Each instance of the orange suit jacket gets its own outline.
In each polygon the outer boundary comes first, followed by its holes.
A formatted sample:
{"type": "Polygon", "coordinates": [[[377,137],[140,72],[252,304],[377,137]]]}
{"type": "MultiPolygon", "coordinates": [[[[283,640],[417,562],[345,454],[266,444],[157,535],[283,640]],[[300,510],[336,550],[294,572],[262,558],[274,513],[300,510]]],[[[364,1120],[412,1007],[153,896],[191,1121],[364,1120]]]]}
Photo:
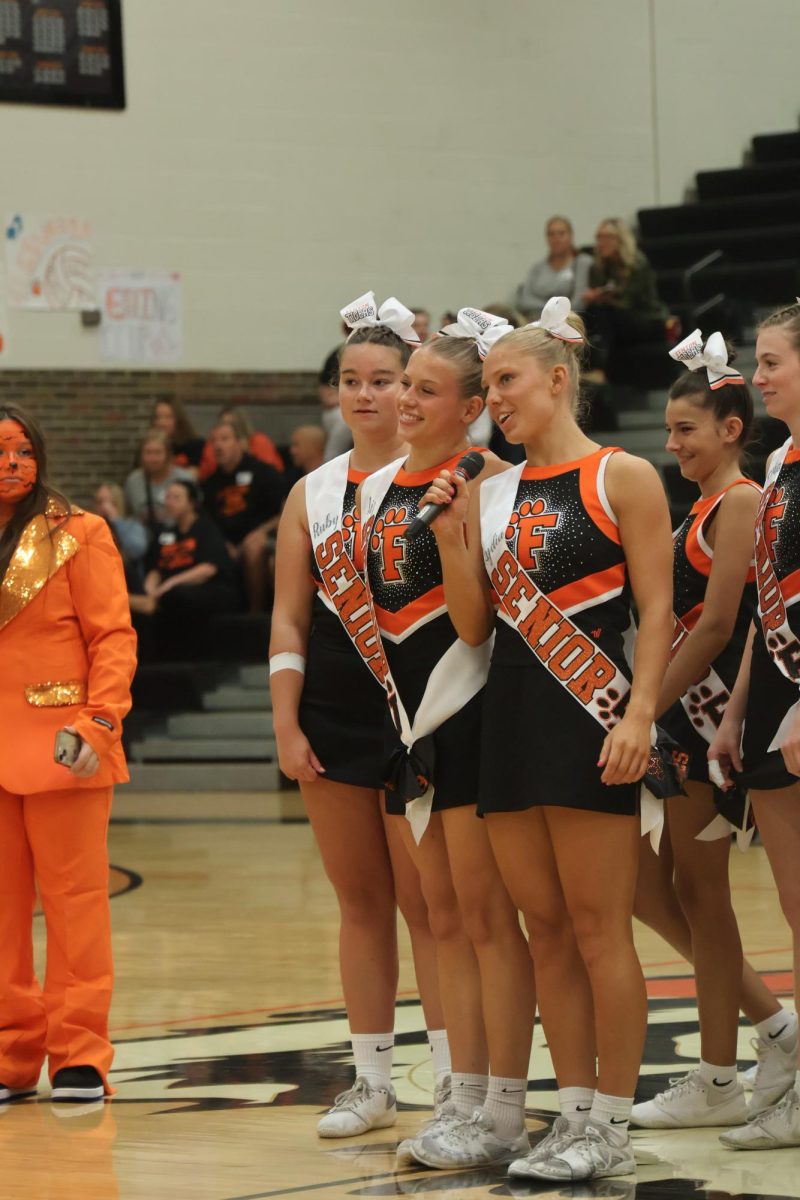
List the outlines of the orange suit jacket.
{"type": "Polygon", "coordinates": [[[121,743],[122,721],[131,706],[130,686],[136,663],[136,637],[131,625],[123,565],[107,526],[101,518],[75,509],[66,521],[52,500],[45,515],[34,517],[25,528],[0,588],[0,788],[21,795],[54,790],[103,787],[129,779],[121,743]],[[80,779],[54,760],[54,736],[65,725],[73,726],[98,754],[101,767],[90,779],[80,779]]]}

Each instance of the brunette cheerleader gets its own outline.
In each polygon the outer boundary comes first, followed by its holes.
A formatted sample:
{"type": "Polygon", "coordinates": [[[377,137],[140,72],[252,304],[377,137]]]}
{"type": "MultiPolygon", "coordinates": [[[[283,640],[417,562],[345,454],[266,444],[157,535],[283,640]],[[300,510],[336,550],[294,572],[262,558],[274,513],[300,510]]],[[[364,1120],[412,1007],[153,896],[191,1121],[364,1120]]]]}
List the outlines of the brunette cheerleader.
{"type": "Polygon", "coordinates": [[[417,975],[433,1052],[435,1080],[441,1089],[449,1070],[448,1049],[439,1008],[435,950],[416,870],[380,801],[383,767],[384,674],[365,597],[355,496],[357,487],[368,474],[397,456],[404,444],[397,428],[396,400],[404,367],[416,338],[410,310],[392,298],[378,312],[371,292],[341,312],[352,332],[341,352],[339,389],[342,413],[353,434],[354,448],[298,481],[287,500],[278,537],[276,588],[270,647],[270,668],[275,730],[281,769],[290,778],[298,780],[327,874],[336,892],[341,914],[340,965],[357,1078],[319,1121],[318,1132],[325,1137],[351,1136],[395,1122],[395,1094],[391,1082],[394,1012],[398,970],[395,904],[399,905],[409,927],[417,975]]]}

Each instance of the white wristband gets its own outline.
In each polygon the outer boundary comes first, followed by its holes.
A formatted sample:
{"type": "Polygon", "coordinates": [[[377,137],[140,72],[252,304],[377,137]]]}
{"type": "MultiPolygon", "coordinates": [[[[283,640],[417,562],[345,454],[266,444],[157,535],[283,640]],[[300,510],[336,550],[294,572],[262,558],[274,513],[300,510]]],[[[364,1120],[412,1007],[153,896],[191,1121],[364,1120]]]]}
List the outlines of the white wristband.
{"type": "Polygon", "coordinates": [[[269,662],[269,673],[270,677],[277,672],[284,670],[293,670],[298,672],[302,675],[305,675],[305,661],[304,657],[296,653],[288,652],[283,652],[270,657],[269,662]]]}

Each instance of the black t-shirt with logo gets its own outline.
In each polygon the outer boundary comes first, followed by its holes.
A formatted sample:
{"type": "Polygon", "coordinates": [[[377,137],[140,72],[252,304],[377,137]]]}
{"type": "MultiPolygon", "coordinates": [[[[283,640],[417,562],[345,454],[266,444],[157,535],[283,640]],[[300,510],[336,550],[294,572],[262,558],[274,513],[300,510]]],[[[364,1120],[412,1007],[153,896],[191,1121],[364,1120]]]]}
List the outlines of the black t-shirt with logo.
{"type": "Polygon", "coordinates": [[[173,451],[173,463],[184,468],[199,468],[206,442],[201,438],[191,438],[184,442],[174,442],[172,447],[173,451]]]}
{"type": "Polygon", "coordinates": [[[224,539],[219,529],[210,517],[202,512],[185,534],[174,528],[161,527],[151,546],[148,567],[159,571],[163,579],[169,579],[203,563],[209,563],[217,567],[216,579],[232,583],[234,575],[233,563],[225,545],[224,539]]]}
{"type": "Polygon", "coordinates": [[[237,545],[254,529],[280,513],[284,494],[284,483],[279,472],[249,454],[244,454],[236,469],[229,473],[219,468],[206,480],[203,486],[206,508],[217,523],[227,541],[237,545]]]}

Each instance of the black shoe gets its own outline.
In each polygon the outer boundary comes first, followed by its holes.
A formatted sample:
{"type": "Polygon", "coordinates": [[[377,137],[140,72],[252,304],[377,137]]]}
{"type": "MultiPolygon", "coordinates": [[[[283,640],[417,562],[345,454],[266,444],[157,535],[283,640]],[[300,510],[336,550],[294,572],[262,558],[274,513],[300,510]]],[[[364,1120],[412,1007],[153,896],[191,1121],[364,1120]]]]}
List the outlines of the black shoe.
{"type": "Polygon", "coordinates": [[[12,1100],[23,1098],[35,1094],[37,1089],[35,1084],[26,1088],[12,1088],[0,1082],[0,1104],[6,1103],[12,1100]]]}
{"type": "Polygon", "coordinates": [[[53,1080],[52,1100],[56,1102],[63,1101],[89,1101],[102,1099],[105,1092],[103,1081],[97,1070],[91,1066],[77,1066],[64,1068],[55,1073],[53,1080]]]}

